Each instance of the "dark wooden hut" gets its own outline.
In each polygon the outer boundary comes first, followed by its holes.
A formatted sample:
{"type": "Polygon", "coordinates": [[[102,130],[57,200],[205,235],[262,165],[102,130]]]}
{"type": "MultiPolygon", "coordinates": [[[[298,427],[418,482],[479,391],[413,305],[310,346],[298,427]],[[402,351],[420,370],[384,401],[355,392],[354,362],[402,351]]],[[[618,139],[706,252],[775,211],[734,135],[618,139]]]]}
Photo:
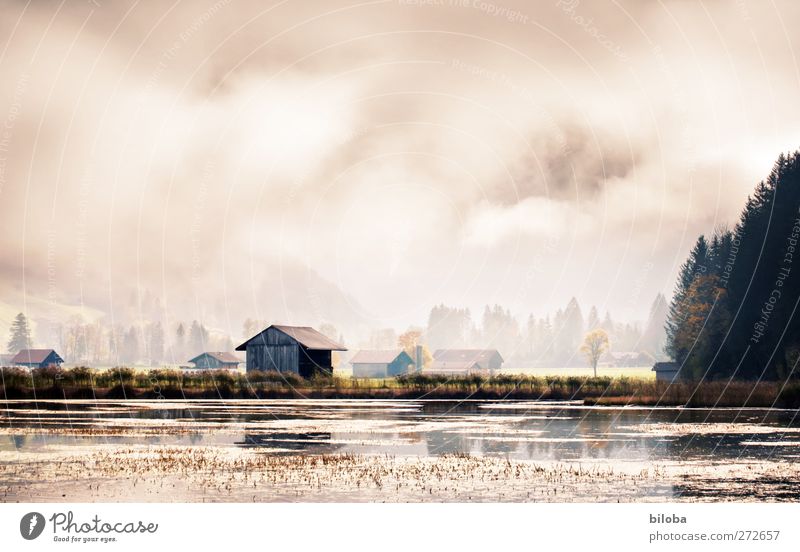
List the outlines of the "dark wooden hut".
{"type": "Polygon", "coordinates": [[[680,364],[676,362],[656,362],[651,370],[656,372],[656,381],[666,381],[670,382],[681,379],[680,372],[680,364]]]}
{"type": "Polygon", "coordinates": [[[292,372],[306,378],[318,373],[332,374],[332,351],[347,351],[345,347],[310,327],[276,325],[272,325],[235,348],[239,351],[246,351],[246,370],[292,372]]]}

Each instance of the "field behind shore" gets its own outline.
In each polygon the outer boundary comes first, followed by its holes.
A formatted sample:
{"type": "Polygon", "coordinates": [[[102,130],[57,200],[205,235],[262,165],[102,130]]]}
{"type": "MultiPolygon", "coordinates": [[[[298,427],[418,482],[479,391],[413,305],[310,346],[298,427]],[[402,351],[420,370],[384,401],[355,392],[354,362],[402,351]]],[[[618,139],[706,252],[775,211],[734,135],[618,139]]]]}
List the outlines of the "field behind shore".
{"type": "MultiPolygon", "coordinates": [[[[514,366],[501,369],[500,374],[517,374],[537,377],[558,376],[568,377],[572,376],[587,377],[593,377],[593,370],[589,367],[546,367],[524,368],[515,368],[514,366]]],[[[597,372],[597,377],[610,377],[615,378],[622,377],[649,380],[655,380],[655,373],[652,369],[652,366],[639,366],[635,367],[598,367],[597,372]]]]}
{"type": "MultiPolygon", "coordinates": [[[[571,367],[557,366],[535,367],[518,367],[511,365],[503,368],[495,374],[500,375],[518,375],[536,377],[593,377],[593,370],[589,367],[571,367]]],[[[609,377],[616,378],[621,377],[646,380],[655,380],[655,374],[652,370],[652,366],[622,367],[598,367],[597,377],[609,377]]],[[[135,372],[145,374],[152,371],[171,370],[185,371],[191,374],[198,370],[187,370],[178,365],[160,365],[158,366],[130,366],[135,372]]],[[[334,369],[334,377],[346,379],[352,378],[352,368],[346,363],[334,369]]],[[[90,366],[91,371],[101,373],[117,368],[108,364],[107,366],[90,366]]],[[[64,370],[69,370],[82,367],[77,365],[64,365],[64,370]]],[[[245,369],[241,366],[236,373],[245,374],[245,369]]]]}
{"type": "MultiPolygon", "coordinates": [[[[573,376],[584,377],[593,377],[593,370],[589,367],[566,367],[560,366],[538,367],[526,367],[504,366],[496,375],[519,375],[537,377],[569,377],[573,376]]],[[[598,377],[623,377],[655,381],[655,374],[652,370],[652,366],[638,366],[636,367],[598,367],[597,373],[598,377]]],[[[335,369],[336,377],[348,378],[352,377],[352,369],[348,366],[343,366],[335,369]]]]}

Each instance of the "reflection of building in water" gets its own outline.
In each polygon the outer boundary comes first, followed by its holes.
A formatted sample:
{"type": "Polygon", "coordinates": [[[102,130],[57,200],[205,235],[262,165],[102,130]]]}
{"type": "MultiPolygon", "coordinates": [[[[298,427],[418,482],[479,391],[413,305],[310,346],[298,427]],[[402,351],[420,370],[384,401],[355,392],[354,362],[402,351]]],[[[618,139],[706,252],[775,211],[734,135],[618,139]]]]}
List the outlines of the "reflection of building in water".
{"type": "Polygon", "coordinates": [[[243,440],[234,444],[244,447],[253,447],[269,449],[276,449],[303,452],[310,454],[321,454],[338,452],[343,446],[331,442],[332,435],[328,432],[286,433],[245,432],[243,440]]]}
{"type": "Polygon", "coordinates": [[[25,447],[28,440],[26,435],[20,435],[10,435],[7,444],[3,442],[0,446],[0,450],[19,450],[25,447]]]}
{"type": "Polygon", "coordinates": [[[434,456],[453,453],[466,453],[477,454],[483,452],[480,441],[473,439],[468,430],[449,430],[437,430],[424,432],[425,440],[427,444],[427,451],[429,455],[434,456]]]}
{"type": "Polygon", "coordinates": [[[430,455],[458,452],[492,455],[506,455],[512,458],[526,460],[540,460],[619,459],[647,458],[653,444],[644,436],[640,437],[618,434],[625,432],[614,427],[640,424],[644,411],[624,412],[612,409],[587,411],[578,410],[560,411],[548,408],[528,410],[483,410],[480,417],[472,421],[470,416],[461,411],[455,416],[443,415],[437,419],[445,423],[463,419],[464,427],[451,427],[425,433],[430,455]]]}

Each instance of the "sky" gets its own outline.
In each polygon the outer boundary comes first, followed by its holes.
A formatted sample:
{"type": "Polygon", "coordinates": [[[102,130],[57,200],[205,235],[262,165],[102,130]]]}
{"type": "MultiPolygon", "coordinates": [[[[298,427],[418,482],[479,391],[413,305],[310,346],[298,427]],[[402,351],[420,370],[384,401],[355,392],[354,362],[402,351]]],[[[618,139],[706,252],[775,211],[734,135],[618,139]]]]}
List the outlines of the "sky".
{"type": "Polygon", "coordinates": [[[800,148],[800,65],[795,54],[800,4],[790,1],[615,1],[559,0],[536,2],[474,0],[117,2],[91,0],[84,2],[0,2],[0,331],[22,310],[41,325],[79,315],[88,321],[202,320],[210,327],[239,336],[243,318],[309,325],[331,323],[355,335],[376,328],[424,325],[431,307],[440,303],[482,311],[484,305],[500,303],[520,318],[552,312],[575,296],[586,309],[593,304],[622,320],[644,319],[656,293],[671,294],[677,270],[698,235],[735,222],[749,192],[768,172],[778,153],[800,148]]]}

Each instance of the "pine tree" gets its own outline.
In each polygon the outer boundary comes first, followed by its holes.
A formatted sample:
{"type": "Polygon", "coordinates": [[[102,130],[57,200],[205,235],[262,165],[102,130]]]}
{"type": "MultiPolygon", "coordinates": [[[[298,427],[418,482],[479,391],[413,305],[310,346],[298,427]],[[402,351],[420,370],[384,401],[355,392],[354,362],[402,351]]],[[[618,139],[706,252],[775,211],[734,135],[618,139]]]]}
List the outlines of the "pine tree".
{"type": "Polygon", "coordinates": [[[727,368],[726,363],[719,363],[719,356],[722,351],[721,347],[730,323],[730,316],[723,298],[725,290],[719,287],[718,277],[714,274],[705,274],[695,279],[686,294],[687,316],[674,342],[677,354],[684,364],[683,373],[695,379],[712,379],[727,368]]]}
{"type": "Polygon", "coordinates": [[[666,299],[662,293],[658,293],[656,297],[651,305],[646,326],[641,341],[641,349],[657,359],[662,359],[664,355],[664,347],[666,343],[666,337],[665,326],[667,319],[669,308],[666,299]]]}
{"type": "Polygon", "coordinates": [[[707,245],[701,237],[681,270],[667,320],[667,350],[674,359],[687,364],[687,372],[695,377],[761,379],[792,378],[800,353],[800,320],[797,309],[800,302],[800,262],[800,229],[800,151],[789,155],[780,155],[768,177],[757,184],[753,193],[747,200],[734,231],[718,230],[707,245]]]}
{"type": "Polygon", "coordinates": [[[242,335],[244,339],[249,339],[258,333],[260,328],[259,322],[250,318],[247,318],[243,323],[243,330],[242,335]]]}
{"type": "Polygon", "coordinates": [[[559,309],[556,314],[555,319],[554,353],[558,363],[573,363],[579,361],[578,352],[583,339],[583,319],[580,307],[576,299],[572,297],[564,310],[559,309]]]}
{"type": "Polygon", "coordinates": [[[162,360],[164,352],[164,333],[163,328],[160,322],[157,322],[150,326],[150,348],[149,352],[151,363],[157,363],[162,360]]]}
{"type": "Polygon", "coordinates": [[[591,306],[589,314],[587,320],[587,324],[586,330],[589,332],[595,329],[599,328],[600,324],[599,316],[596,306],[591,306]]]}
{"type": "Polygon", "coordinates": [[[123,340],[122,361],[127,364],[135,364],[139,359],[141,354],[139,337],[137,329],[132,325],[125,334],[123,340]]]}
{"type": "Polygon", "coordinates": [[[683,362],[685,353],[682,342],[677,342],[678,336],[690,314],[690,305],[687,301],[690,288],[697,277],[706,273],[708,269],[708,246],[705,236],[700,235],[688,258],[680,268],[678,279],[672,301],[670,305],[666,325],[666,353],[678,363],[683,362]]]}
{"type": "Polygon", "coordinates": [[[10,333],[10,338],[7,349],[9,353],[15,354],[24,349],[28,349],[32,347],[31,334],[27,318],[23,313],[19,313],[15,318],[11,326],[10,333]]]}
{"type": "Polygon", "coordinates": [[[186,329],[181,321],[177,326],[175,332],[175,336],[172,348],[172,362],[176,361],[183,362],[187,360],[186,358],[186,329]]]}
{"type": "Polygon", "coordinates": [[[526,348],[526,354],[528,357],[532,357],[536,351],[537,329],[537,323],[534,315],[531,313],[528,317],[526,324],[525,332],[526,338],[525,342],[526,348]]]}
{"type": "Polygon", "coordinates": [[[450,348],[464,346],[470,342],[474,327],[469,309],[463,308],[452,308],[442,304],[433,307],[429,315],[427,327],[425,333],[427,343],[433,348],[450,348]]]}
{"type": "Polygon", "coordinates": [[[615,325],[613,321],[609,311],[606,311],[604,319],[600,327],[607,332],[611,339],[615,332],[615,325]]]}
{"type": "Polygon", "coordinates": [[[193,321],[189,331],[189,346],[190,348],[189,355],[192,356],[198,355],[207,350],[207,345],[209,341],[209,337],[208,332],[204,326],[196,321],[193,321]]]}
{"type": "Polygon", "coordinates": [[[537,361],[542,362],[552,362],[554,355],[553,330],[549,314],[545,318],[540,319],[536,335],[537,340],[534,348],[537,361]]]}

